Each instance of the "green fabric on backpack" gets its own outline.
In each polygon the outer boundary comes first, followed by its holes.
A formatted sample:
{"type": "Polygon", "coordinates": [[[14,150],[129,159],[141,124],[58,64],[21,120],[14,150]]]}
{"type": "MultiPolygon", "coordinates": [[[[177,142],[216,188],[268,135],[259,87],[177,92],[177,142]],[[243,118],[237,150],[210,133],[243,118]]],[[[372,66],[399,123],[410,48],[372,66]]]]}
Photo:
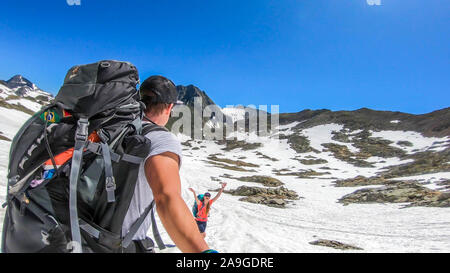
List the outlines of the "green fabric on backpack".
{"type": "MultiPolygon", "coordinates": [[[[198,208],[198,206],[196,202],[194,202],[194,204],[192,208],[192,211],[195,218],[197,218],[198,208]]],[[[204,198],[204,194],[200,194],[196,196],[198,197],[197,198],[202,202],[203,202],[204,198]]]]}

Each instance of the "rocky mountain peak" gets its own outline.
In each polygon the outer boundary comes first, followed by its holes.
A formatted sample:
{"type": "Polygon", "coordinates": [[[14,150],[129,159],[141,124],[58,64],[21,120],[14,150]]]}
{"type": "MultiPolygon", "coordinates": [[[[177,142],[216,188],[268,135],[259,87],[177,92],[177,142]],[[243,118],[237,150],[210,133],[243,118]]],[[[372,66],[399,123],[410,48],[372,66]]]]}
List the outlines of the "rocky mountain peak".
{"type": "Polygon", "coordinates": [[[15,93],[15,95],[24,97],[22,96],[29,95],[31,91],[32,92],[42,92],[46,93],[39,88],[32,82],[23,76],[19,74],[14,76],[8,80],[4,82],[4,86],[5,85],[15,93]]]}
{"type": "Polygon", "coordinates": [[[194,98],[197,97],[201,97],[202,99],[202,107],[204,108],[205,106],[215,104],[213,100],[203,91],[201,90],[197,87],[191,84],[191,85],[186,86],[180,85],[177,86],[178,95],[178,99],[182,101],[187,105],[189,106],[193,106],[194,104],[194,98]]]}
{"type": "Polygon", "coordinates": [[[0,79],[0,106],[5,108],[18,110],[31,115],[37,111],[43,106],[48,104],[53,98],[51,94],[40,89],[34,83],[22,76],[23,75],[18,74],[6,81],[0,79]]]}
{"type": "Polygon", "coordinates": [[[36,85],[21,75],[15,75],[7,81],[6,82],[8,87],[12,89],[20,88],[23,87],[27,87],[33,90],[38,89],[36,85]]]}

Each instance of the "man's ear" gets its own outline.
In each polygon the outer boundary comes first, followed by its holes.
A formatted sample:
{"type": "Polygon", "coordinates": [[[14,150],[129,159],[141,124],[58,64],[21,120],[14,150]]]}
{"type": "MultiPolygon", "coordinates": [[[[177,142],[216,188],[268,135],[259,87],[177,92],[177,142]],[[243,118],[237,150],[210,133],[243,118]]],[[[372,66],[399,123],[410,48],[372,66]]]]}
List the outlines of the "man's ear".
{"type": "Polygon", "coordinates": [[[174,104],[169,104],[169,106],[166,110],[166,114],[169,115],[171,112],[174,106],[174,104]]]}

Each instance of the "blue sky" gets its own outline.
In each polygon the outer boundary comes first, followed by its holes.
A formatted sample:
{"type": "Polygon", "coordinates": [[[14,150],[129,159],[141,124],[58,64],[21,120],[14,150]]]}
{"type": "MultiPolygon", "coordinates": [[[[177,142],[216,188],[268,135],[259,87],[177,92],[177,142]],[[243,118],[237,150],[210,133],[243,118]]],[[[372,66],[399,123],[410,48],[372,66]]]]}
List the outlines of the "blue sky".
{"type": "Polygon", "coordinates": [[[16,74],[22,74],[43,89],[56,94],[68,69],[75,64],[89,63],[104,59],[114,59],[130,61],[138,67],[142,79],[155,74],[165,75],[178,84],[193,84],[205,91],[218,105],[280,105],[280,112],[295,112],[307,109],[353,110],[363,107],[420,114],[450,106],[450,2],[446,0],[381,0],[381,5],[368,5],[367,0],[192,0],[187,1],[111,0],[81,0],[81,6],[69,6],[65,0],[12,0],[2,2],[0,22],[0,79],[6,80],[16,74]]]}

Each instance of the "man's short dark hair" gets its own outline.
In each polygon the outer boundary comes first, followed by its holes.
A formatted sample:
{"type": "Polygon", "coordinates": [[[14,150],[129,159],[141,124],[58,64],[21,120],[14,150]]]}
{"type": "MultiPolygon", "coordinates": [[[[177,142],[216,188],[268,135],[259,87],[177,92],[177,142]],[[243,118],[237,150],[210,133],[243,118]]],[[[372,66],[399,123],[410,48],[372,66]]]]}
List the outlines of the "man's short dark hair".
{"type": "Polygon", "coordinates": [[[152,76],[148,78],[141,84],[140,91],[141,100],[146,106],[146,111],[155,114],[159,114],[170,105],[175,93],[175,100],[177,92],[175,84],[170,80],[165,77],[157,75],[158,76],[152,76]]]}

